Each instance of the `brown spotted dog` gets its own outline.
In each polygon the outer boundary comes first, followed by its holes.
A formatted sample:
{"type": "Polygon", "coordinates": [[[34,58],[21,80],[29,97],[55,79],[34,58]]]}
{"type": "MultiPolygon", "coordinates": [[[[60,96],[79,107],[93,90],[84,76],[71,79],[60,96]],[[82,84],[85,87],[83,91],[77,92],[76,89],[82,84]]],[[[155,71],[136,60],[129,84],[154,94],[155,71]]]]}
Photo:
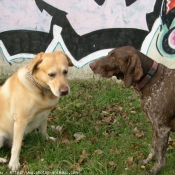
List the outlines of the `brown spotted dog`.
{"type": "Polygon", "coordinates": [[[150,171],[153,174],[157,174],[165,164],[165,156],[169,135],[170,131],[175,131],[175,70],[170,69],[161,64],[159,64],[153,60],[132,47],[128,46],[117,48],[109,52],[107,56],[103,58],[90,63],[90,67],[95,74],[99,74],[101,77],[110,78],[113,76],[124,81],[125,86],[128,88],[132,86],[140,93],[141,103],[141,107],[144,112],[151,122],[153,131],[152,134],[152,138],[151,151],[147,158],[140,162],[144,165],[148,164],[155,155],[156,157],[156,162],[154,166],[150,171]]]}

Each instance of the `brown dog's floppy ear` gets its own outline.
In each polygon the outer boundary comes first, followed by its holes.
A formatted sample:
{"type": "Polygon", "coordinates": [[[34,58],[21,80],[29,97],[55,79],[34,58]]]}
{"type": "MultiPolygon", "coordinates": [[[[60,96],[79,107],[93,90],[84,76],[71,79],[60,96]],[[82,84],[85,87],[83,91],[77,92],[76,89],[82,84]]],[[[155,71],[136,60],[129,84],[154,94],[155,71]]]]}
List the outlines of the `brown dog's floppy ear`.
{"type": "Polygon", "coordinates": [[[74,66],[71,60],[68,56],[69,55],[65,54],[66,57],[68,62],[68,66],[70,67],[74,66]]]}
{"type": "Polygon", "coordinates": [[[127,88],[131,86],[132,84],[140,79],[143,74],[143,70],[142,69],[140,60],[138,56],[135,55],[131,57],[128,60],[128,64],[125,71],[124,76],[124,82],[126,88],[127,86],[127,88]]]}
{"type": "Polygon", "coordinates": [[[29,67],[32,74],[37,67],[42,61],[42,57],[43,53],[42,51],[41,53],[37,54],[29,64],[29,67]]]}

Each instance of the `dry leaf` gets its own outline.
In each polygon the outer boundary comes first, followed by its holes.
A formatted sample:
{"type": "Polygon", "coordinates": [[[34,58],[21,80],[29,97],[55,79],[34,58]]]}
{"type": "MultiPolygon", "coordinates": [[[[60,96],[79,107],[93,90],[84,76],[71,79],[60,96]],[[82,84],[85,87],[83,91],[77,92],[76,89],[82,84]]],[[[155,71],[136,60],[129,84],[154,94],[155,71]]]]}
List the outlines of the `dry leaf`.
{"type": "Polygon", "coordinates": [[[142,132],[136,132],[135,134],[137,138],[140,138],[144,136],[143,130],[142,132]]]}
{"type": "Polygon", "coordinates": [[[99,155],[103,154],[103,151],[99,149],[97,150],[95,150],[94,154],[95,153],[99,155]]]}
{"type": "Polygon", "coordinates": [[[49,167],[49,169],[53,169],[54,165],[52,164],[50,164],[49,167]]]}
{"type": "Polygon", "coordinates": [[[108,161],[108,167],[110,168],[117,169],[117,165],[114,161],[110,161],[109,163],[108,161]]]}
{"type": "Polygon", "coordinates": [[[81,156],[80,154],[80,159],[78,161],[79,164],[81,164],[85,162],[88,155],[86,152],[86,150],[83,150],[81,156]]]}
{"type": "Polygon", "coordinates": [[[23,165],[20,171],[20,174],[23,174],[28,171],[28,166],[27,165],[23,165]]]}
{"type": "Polygon", "coordinates": [[[136,111],[130,111],[131,114],[136,114],[136,111]]]}
{"type": "Polygon", "coordinates": [[[102,119],[102,123],[107,123],[107,124],[111,122],[112,118],[111,116],[107,117],[106,117],[102,119]]]}
{"type": "Polygon", "coordinates": [[[139,132],[138,128],[136,126],[133,131],[135,132],[133,133],[139,132]]]}
{"type": "Polygon", "coordinates": [[[124,119],[127,115],[127,112],[125,111],[121,111],[120,114],[124,119]]]}
{"type": "Polygon", "coordinates": [[[57,125],[55,129],[57,130],[55,131],[61,132],[63,128],[64,127],[59,125],[58,126],[57,125]]]}
{"type": "Polygon", "coordinates": [[[127,161],[129,162],[133,162],[134,158],[135,157],[128,157],[127,161]]]}
{"type": "Polygon", "coordinates": [[[54,125],[51,125],[52,131],[56,132],[54,131],[59,132],[61,132],[63,127],[63,126],[58,125],[58,126],[55,127],[54,125]]]}
{"type": "Polygon", "coordinates": [[[144,135],[143,131],[140,132],[137,128],[137,127],[133,129],[135,130],[133,130],[136,137],[139,138],[143,137],[144,135]]]}
{"type": "Polygon", "coordinates": [[[119,111],[122,111],[123,109],[120,105],[118,108],[119,111]]]}
{"type": "Polygon", "coordinates": [[[174,146],[173,148],[170,144],[167,149],[168,150],[173,150],[174,148],[174,146]]]}
{"type": "Polygon", "coordinates": [[[100,113],[104,116],[107,116],[108,114],[108,112],[107,111],[103,111],[100,113]]]}
{"type": "Polygon", "coordinates": [[[128,110],[130,111],[134,111],[135,109],[135,107],[133,107],[128,110]]]}
{"type": "Polygon", "coordinates": [[[47,123],[52,122],[53,122],[53,117],[51,117],[49,116],[47,120],[49,122],[47,123]]]}
{"type": "Polygon", "coordinates": [[[140,145],[138,144],[133,144],[131,147],[135,149],[141,148],[140,147],[140,145]]]}
{"type": "Polygon", "coordinates": [[[55,130],[55,126],[53,125],[49,126],[51,127],[54,132],[55,130]]]}
{"type": "Polygon", "coordinates": [[[112,166],[116,163],[112,162],[114,161],[110,161],[108,164],[112,166]]]}
{"type": "Polygon", "coordinates": [[[95,126],[94,128],[96,132],[100,132],[98,131],[100,130],[98,126],[95,126]]]}
{"type": "Polygon", "coordinates": [[[105,117],[101,120],[102,123],[107,124],[114,124],[116,121],[114,114],[109,115],[111,116],[105,117]]]}
{"type": "Polygon", "coordinates": [[[127,162],[125,162],[127,167],[130,168],[134,168],[138,165],[134,162],[134,157],[130,157],[125,161],[127,162]]]}
{"type": "Polygon", "coordinates": [[[99,139],[95,137],[96,138],[90,138],[89,140],[92,144],[98,141],[99,139]]]}
{"type": "Polygon", "coordinates": [[[110,149],[110,153],[120,154],[124,152],[123,151],[119,151],[116,147],[112,147],[114,148],[110,149]]]}
{"type": "Polygon", "coordinates": [[[107,137],[110,135],[105,131],[104,133],[103,131],[103,135],[107,137]]]}
{"type": "Polygon", "coordinates": [[[67,137],[68,135],[68,131],[69,130],[65,129],[62,134],[61,141],[62,143],[67,144],[70,142],[67,137]]]}
{"type": "Polygon", "coordinates": [[[103,124],[102,121],[97,120],[96,123],[96,125],[102,125],[103,124]]]}
{"type": "Polygon", "coordinates": [[[78,141],[79,141],[85,138],[85,135],[81,133],[75,133],[74,136],[77,142],[78,141]]]}
{"type": "Polygon", "coordinates": [[[81,172],[82,170],[81,166],[77,163],[77,164],[70,167],[70,171],[74,172],[73,171],[81,172]]]}
{"type": "Polygon", "coordinates": [[[170,137],[169,136],[168,142],[173,142],[174,140],[170,137]]]}
{"type": "Polygon", "coordinates": [[[55,108],[57,109],[55,110],[61,110],[63,109],[59,106],[55,108]]]}
{"type": "Polygon", "coordinates": [[[147,168],[143,165],[141,165],[141,168],[143,169],[147,168]]]}

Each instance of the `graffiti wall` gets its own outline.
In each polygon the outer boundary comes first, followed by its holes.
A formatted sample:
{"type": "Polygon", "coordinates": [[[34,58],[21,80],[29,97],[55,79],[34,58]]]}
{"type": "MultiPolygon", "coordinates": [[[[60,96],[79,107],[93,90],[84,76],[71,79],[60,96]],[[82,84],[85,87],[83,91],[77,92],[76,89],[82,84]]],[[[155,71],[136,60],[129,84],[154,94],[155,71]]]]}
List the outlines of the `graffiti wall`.
{"type": "Polygon", "coordinates": [[[0,50],[5,60],[10,63],[20,60],[32,59],[38,52],[51,52],[58,49],[62,49],[72,60],[76,68],[80,68],[87,64],[93,60],[103,57],[112,49],[121,46],[128,45],[132,46],[148,55],[155,50],[162,61],[172,61],[175,57],[175,19],[174,21],[175,13],[175,0],[147,0],[145,1],[139,0],[73,0],[69,1],[57,0],[1,0],[0,7],[0,23],[0,50]]]}
{"type": "Polygon", "coordinates": [[[164,0],[162,3],[160,14],[159,16],[154,23],[152,29],[147,36],[142,44],[142,46],[141,51],[147,55],[151,56],[154,55],[156,56],[152,58],[158,61],[171,68],[175,68],[175,0],[164,0]]]}

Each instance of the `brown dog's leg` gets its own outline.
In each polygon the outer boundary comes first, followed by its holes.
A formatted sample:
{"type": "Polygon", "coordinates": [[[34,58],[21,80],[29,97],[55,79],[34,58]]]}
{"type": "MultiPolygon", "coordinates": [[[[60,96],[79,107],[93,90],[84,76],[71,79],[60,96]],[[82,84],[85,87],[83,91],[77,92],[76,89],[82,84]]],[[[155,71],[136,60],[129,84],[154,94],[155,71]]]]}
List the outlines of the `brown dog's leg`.
{"type": "Polygon", "coordinates": [[[154,131],[154,127],[153,130],[152,135],[153,133],[152,137],[151,150],[147,158],[143,160],[140,161],[140,164],[145,165],[146,165],[152,160],[155,155],[155,146],[156,132],[154,131]]]}
{"type": "Polygon", "coordinates": [[[167,147],[169,135],[170,129],[168,128],[158,128],[157,126],[157,129],[154,129],[152,144],[152,150],[151,150],[152,152],[148,155],[147,159],[142,162],[147,163],[154,157],[152,156],[156,155],[156,162],[154,166],[150,171],[152,174],[157,174],[162,168],[165,164],[165,155],[167,147]]]}
{"type": "Polygon", "coordinates": [[[156,145],[155,144],[156,157],[157,161],[156,159],[156,164],[154,166],[151,170],[150,172],[154,174],[158,174],[157,173],[165,164],[165,155],[167,147],[169,135],[170,130],[167,131],[167,128],[159,128],[157,131],[157,136],[155,141],[156,145]]]}

